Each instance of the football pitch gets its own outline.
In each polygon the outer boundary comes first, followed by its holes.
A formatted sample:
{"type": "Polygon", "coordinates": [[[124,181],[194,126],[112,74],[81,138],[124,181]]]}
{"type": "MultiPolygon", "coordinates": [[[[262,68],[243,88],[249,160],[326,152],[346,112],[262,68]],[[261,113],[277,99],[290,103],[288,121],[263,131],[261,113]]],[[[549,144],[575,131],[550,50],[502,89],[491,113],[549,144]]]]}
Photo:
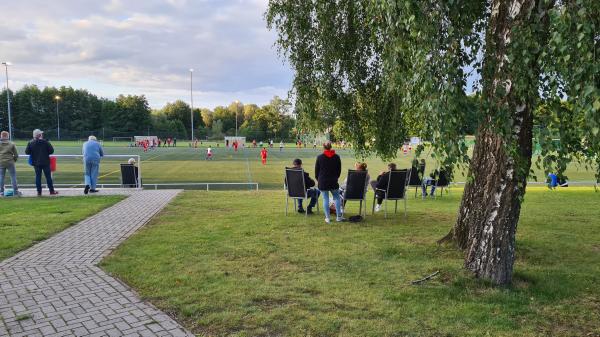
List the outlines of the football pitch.
{"type": "MultiPolygon", "coordinates": [[[[129,156],[140,156],[142,163],[142,178],[145,188],[155,188],[154,184],[182,184],[167,186],[191,189],[203,189],[207,187],[200,183],[229,183],[234,185],[218,186],[211,186],[211,189],[255,189],[256,185],[248,185],[244,183],[258,183],[259,189],[278,189],[283,187],[284,168],[291,165],[293,159],[298,158],[303,160],[305,170],[314,178],[314,165],[316,156],[321,153],[321,148],[313,149],[310,144],[305,148],[298,148],[293,144],[288,144],[280,151],[278,144],[269,149],[267,164],[263,166],[260,159],[260,148],[240,148],[237,152],[228,148],[222,143],[206,142],[197,148],[190,148],[188,144],[181,142],[178,147],[162,147],[144,152],[141,148],[129,147],[125,142],[105,142],[104,147],[105,155],[123,155],[127,157],[112,158],[108,157],[103,159],[100,166],[99,184],[120,184],[120,163],[126,163],[129,156]],[[205,160],[207,145],[213,148],[213,160],[205,160]]],[[[55,183],[62,187],[72,184],[73,186],[83,183],[83,166],[80,158],[67,158],[58,156],[57,161],[57,170],[53,174],[55,183]]],[[[575,163],[570,165],[566,172],[571,182],[594,182],[594,171],[575,163]]],[[[34,184],[34,170],[27,163],[26,157],[18,160],[17,167],[19,184],[34,184]]],[[[81,155],[81,144],[78,142],[53,142],[56,155],[81,155]]],[[[351,149],[335,149],[342,159],[343,170],[342,179],[346,176],[346,171],[352,168],[357,159],[351,149]]],[[[386,169],[386,163],[378,158],[372,157],[366,159],[371,177],[375,178],[380,172],[386,169]]],[[[408,168],[415,153],[404,154],[400,152],[394,161],[401,168],[408,168]]],[[[426,156],[426,174],[439,167],[437,161],[430,156],[426,156]]],[[[455,182],[464,182],[466,173],[459,170],[455,174],[455,182]]],[[[545,181],[543,171],[533,166],[539,181],[545,181]]],[[[17,142],[19,153],[24,154],[26,142],[17,142]]]]}

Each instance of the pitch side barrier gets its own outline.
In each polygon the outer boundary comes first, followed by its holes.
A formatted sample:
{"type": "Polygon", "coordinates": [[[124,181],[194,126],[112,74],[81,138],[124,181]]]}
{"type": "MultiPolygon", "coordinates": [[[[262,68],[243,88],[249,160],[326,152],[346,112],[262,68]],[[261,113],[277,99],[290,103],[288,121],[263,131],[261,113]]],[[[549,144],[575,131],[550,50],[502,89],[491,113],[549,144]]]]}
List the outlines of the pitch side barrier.
{"type": "MultiPolygon", "coordinates": [[[[143,187],[141,183],[142,179],[142,163],[140,155],[135,155],[132,154],[128,155],[104,155],[102,159],[121,159],[123,164],[127,163],[130,158],[135,158],[138,170],[138,178],[136,182],[136,189],[142,189],[143,187]]],[[[60,167],[61,163],[60,158],[65,158],[70,159],[81,158],[82,166],[83,164],[83,155],[51,155],[50,157],[56,158],[57,160],[58,171],[60,172],[60,167]]],[[[81,183],[55,183],[54,186],[57,187],[82,187],[85,185],[81,183]]],[[[98,183],[97,186],[101,188],[110,187],[122,187],[122,184],[108,184],[98,183]]],[[[29,155],[19,155],[19,159],[24,158],[26,162],[29,160],[29,155]]],[[[19,184],[19,186],[26,187],[35,187],[35,184],[19,184]]],[[[82,168],[81,175],[83,175],[83,167],[82,168]]],[[[120,174],[120,170],[118,173],[120,174]]]]}

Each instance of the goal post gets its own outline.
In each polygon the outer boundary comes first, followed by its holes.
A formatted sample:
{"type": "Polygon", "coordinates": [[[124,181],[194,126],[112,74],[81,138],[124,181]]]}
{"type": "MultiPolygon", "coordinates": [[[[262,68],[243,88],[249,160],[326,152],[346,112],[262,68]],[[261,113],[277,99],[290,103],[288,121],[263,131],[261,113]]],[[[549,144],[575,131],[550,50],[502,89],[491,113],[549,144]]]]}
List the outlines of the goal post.
{"type": "Polygon", "coordinates": [[[246,141],[246,137],[238,136],[225,136],[224,139],[224,141],[227,147],[232,147],[234,142],[238,141],[237,142],[237,144],[240,146],[245,146],[246,141]]]}
{"type": "Polygon", "coordinates": [[[134,137],[112,137],[112,141],[115,142],[126,141],[132,144],[134,137]]]}

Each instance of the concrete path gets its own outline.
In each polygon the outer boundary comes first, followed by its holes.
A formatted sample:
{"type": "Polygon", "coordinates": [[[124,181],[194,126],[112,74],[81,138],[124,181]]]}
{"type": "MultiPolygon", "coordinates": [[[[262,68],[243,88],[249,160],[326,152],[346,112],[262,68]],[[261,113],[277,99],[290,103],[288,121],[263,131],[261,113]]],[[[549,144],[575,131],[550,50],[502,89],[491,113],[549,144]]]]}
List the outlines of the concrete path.
{"type": "Polygon", "coordinates": [[[124,284],[108,275],[96,266],[100,261],[123,241],[146,223],[180,192],[173,190],[131,192],[127,199],[0,263],[0,336],[193,336],[168,316],[148,303],[142,301],[136,293],[124,284]]]}

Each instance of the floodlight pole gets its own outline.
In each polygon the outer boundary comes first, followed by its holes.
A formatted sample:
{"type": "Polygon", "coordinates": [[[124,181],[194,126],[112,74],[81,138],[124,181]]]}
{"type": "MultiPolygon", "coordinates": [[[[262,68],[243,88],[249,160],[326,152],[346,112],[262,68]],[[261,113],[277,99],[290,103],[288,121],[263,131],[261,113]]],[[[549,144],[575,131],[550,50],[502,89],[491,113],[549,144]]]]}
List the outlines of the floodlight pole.
{"type": "Polygon", "coordinates": [[[1,64],[5,66],[6,80],[6,88],[7,102],[8,122],[9,134],[9,138],[12,142],[12,117],[11,113],[10,94],[9,85],[8,70],[8,66],[11,64],[8,62],[1,62],[3,63],[1,64]]]}
{"type": "Polygon", "coordinates": [[[60,126],[59,109],[59,101],[61,97],[57,95],[55,97],[56,103],[56,107],[57,125],[57,138],[60,142],[60,126]]]}
{"type": "Polygon", "coordinates": [[[194,69],[190,69],[190,96],[191,106],[190,104],[191,110],[190,114],[191,118],[191,141],[193,144],[194,138],[194,129],[193,110],[193,73],[194,69]]]}
{"type": "Polygon", "coordinates": [[[235,118],[235,134],[236,140],[237,142],[238,132],[238,116],[239,100],[236,100],[235,103],[236,103],[235,118]]]}

